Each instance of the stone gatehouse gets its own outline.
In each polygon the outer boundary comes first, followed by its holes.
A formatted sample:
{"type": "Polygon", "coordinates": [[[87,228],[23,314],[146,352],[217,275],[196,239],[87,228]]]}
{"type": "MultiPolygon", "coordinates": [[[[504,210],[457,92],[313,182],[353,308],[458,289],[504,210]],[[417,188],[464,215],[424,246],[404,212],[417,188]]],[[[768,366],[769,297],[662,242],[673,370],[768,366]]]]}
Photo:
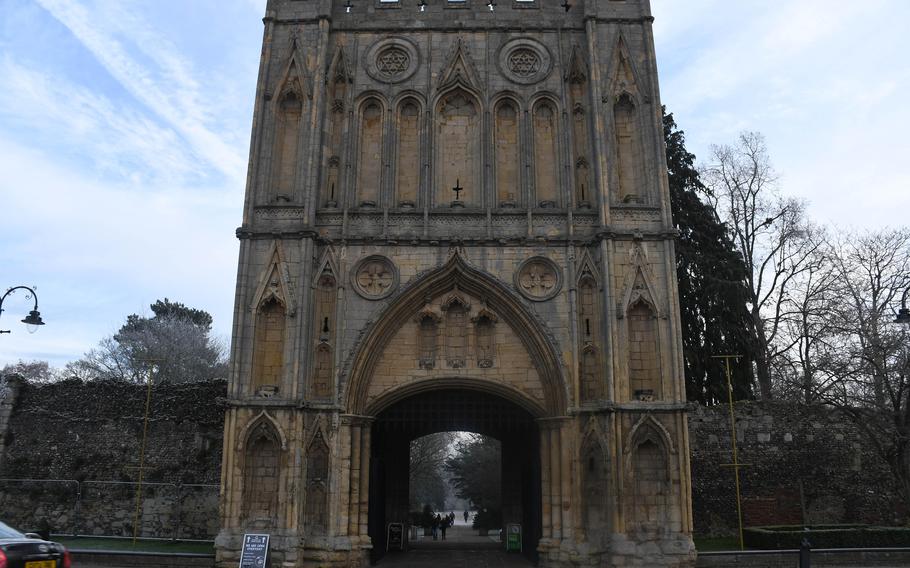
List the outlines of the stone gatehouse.
{"type": "Polygon", "coordinates": [[[271,533],[274,559],[283,566],[362,566],[383,553],[387,523],[407,520],[408,443],[417,437],[437,431],[466,430],[495,436],[503,443],[503,521],[523,524],[524,547],[544,566],[690,566],[694,560],[687,433],[673,241],[649,0],[268,0],[240,249],[222,475],[221,531],[216,542],[219,566],[235,565],[244,532],[271,533]]]}

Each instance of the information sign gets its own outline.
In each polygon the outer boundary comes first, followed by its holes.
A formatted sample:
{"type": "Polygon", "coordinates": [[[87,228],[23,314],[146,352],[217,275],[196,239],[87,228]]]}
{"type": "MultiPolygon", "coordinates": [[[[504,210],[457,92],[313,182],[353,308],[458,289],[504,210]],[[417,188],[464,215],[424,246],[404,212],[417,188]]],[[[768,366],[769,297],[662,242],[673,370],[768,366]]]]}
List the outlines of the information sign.
{"type": "Polygon", "coordinates": [[[522,552],[522,528],[520,524],[514,523],[507,524],[507,531],[506,552],[522,552]]]}
{"type": "Polygon", "coordinates": [[[388,526],[387,541],[387,550],[404,550],[404,525],[401,523],[390,523],[388,526]]]}
{"type": "Polygon", "coordinates": [[[268,564],[269,538],[269,534],[245,534],[243,540],[243,547],[239,567],[242,568],[265,568],[268,564]]]}

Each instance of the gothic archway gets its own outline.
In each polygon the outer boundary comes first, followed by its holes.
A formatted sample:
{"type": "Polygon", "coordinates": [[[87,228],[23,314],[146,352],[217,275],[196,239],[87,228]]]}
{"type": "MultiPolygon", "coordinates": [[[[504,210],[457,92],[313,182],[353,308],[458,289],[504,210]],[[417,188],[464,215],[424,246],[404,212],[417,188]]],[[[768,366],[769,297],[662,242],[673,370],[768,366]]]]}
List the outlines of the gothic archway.
{"type": "Polygon", "coordinates": [[[475,298],[481,298],[492,311],[499,315],[501,322],[517,332],[518,339],[540,377],[543,393],[543,412],[550,417],[564,416],[567,408],[568,392],[563,363],[544,322],[526,307],[523,302],[505,283],[469,264],[456,251],[444,265],[416,278],[399,293],[365,331],[354,351],[341,397],[347,412],[353,415],[367,415],[369,388],[376,366],[396,331],[416,316],[428,297],[437,297],[455,288],[475,298]]]}

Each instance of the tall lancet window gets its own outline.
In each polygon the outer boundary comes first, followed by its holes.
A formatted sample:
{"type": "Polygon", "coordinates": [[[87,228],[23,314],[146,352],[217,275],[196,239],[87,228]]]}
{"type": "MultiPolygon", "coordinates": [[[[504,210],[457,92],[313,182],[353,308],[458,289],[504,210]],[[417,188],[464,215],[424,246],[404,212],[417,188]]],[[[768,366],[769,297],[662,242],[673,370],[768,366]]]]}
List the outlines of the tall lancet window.
{"type": "Polygon", "coordinates": [[[417,203],[420,175],[420,158],[422,150],[420,144],[420,110],[415,100],[409,99],[403,102],[400,107],[398,121],[397,183],[398,206],[404,208],[415,208],[417,203]]]}
{"type": "Polygon", "coordinates": [[[499,207],[515,207],[519,202],[521,194],[520,187],[520,166],[518,110],[514,102],[506,100],[499,104],[496,111],[495,130],[495,154],[496,180],[498,203],[499,207]]]}
{"type": "Polygon", "coordinates": [[[243,479],[243,518],[248,524],[257,528],[271,528],[277,520],[280,464],[280,448],[272,430],[261,424],[254,429],[248,440],[244,456],[243,479]]]}
{"type": "Polygon", "coordinates": [[[589,164],[590,163],[588,125],[585,94],[587,81],[584,75],[578,74],[570,78],[569,92],[572,105],[572,127],[575,173],[575,205],[580,208],[590,208],[595,200],[591,190],[591,181],[589,171],[589,164]]]}
{"type": "Polygon", "coordinates": [[[474,98],[464,91],[457,90],[447,95],[440,103],[437,112],[437,178],[435,204],[439,206],[448,206],[456,201],[467,206],[473,206],[481,204],[481,163],[479,153],[479,146],[481,133],[479,107],[474,98]],[[464,189],[456,194],[452,189],[457,186],[464,189]]]}
{"type": "Polygon", "coordinates": [[[542,102],[535,107],[533,116],[534,144],[535,191],[537,199],[537,206],[546,208],[558,206],[558,168],[560,162],[557,149],[557,135],[556,114],[552,105],[548,102],[542,102]]]}
{"type": "Polygon", "coordinates": [[[255,324],[252,369],[252,389],[254,394],[262,394],[266,391],[272,394],[276,392],[283,376],[286,318],[284,306],[274,298],[270,298],[261,304],[257,311],[255,324]]]}
{"type": "Polygon", "coordinates": [[[467,306],[457,299],[449,303],[446,309],[445,329],[446,347],[446,357],[447,365],[451,368],[461,368],[465,367],[466,359],[467,337],[467,306]]]}
{"type": "Polygon", "coordinates": [[[657,320],[650,306],[643,301],[638,301],[629,311],[627,316],[629,352],[629,378],[632,400],[649,401],[660,398],[660,362],[658,346],[657,320]]]}
{"type": "Polygon", "coordinates": [[[304,516],[307,529],[310,535],[321,536],[327,534],[329,517],[327,503],[328,494],[329,456],[329,449],[320,430],[306,451],[306,488],[304,516]]]}
{"type": "Polygon", "coordinates": [[[625,203],[643,203],[639,170],[641,166],[641,153],[639,135],[637,124],[637,109],[630,95],[622,95],[614,106],[615,154],[615,162],[617,170],[617,180],[619,184],[619,196],[621,201],[625,203]]]}
{"type": "Polygon", "coordinates": [[[342,72],[335,74],[329,88],[329,110],[327,140],[327,168],[323,198],[323,206],[332,208],[337,207],[340,197],[340,189],[343,137],[346,104],[347,86],[346,75],[342,72]]]}
{"type": "Polygon", "coordinates": [[[295,193],[295,182],[298,163],[298,151],[301,117],[303,104],[300,93],[294,89],[288,89],[282,93],[278,103],[277,114],[276,144],[274,156],[275,163],[274,168],[273,184],[275,195],[290,199],[295,193]]]}
{"type": "Polygon", "coordinates": [[[420,368],[429,370],[435,367],[437,355],[437,332],[438,326],[436,318],[429,314],[426,314],[418,319],[418,350],[419,364],[420,368]]]}
{"type": "Polygon", "coordinates": [[[373,98],[364,104],[361,116],[360,135],[360,146],[357,185],[357,206],[367,208],[376,208],[379,204],[379,199],[382,174],[382,166],[383,112],[380,103],[373,98]]]}
{"type": "Polygon", "coordinates": [[[483,313],[475,319],[475,334],[477,365],[481,368],[489,368],[494,365],[495,347],[495,335],[494,320],[492,316],[483,313]]]}

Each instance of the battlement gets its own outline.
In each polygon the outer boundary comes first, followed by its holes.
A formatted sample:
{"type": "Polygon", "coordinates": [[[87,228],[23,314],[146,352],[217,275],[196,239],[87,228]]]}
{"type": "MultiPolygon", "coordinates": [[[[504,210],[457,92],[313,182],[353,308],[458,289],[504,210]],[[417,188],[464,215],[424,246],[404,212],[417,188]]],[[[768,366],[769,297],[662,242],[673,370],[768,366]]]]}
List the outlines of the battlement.
{"type": "Polygon", "coordinates": [[[331,19],[334,28],[357,29],[372,29],[397,28],[433,30],[442,28],[461,29],[499,29],[515,27],[526,29],[581,27],[587,19],[632,20],[650,19],[650,0],[269,0],[267,17],[282,21],[296,21],[316,19],[331,19]]]}

